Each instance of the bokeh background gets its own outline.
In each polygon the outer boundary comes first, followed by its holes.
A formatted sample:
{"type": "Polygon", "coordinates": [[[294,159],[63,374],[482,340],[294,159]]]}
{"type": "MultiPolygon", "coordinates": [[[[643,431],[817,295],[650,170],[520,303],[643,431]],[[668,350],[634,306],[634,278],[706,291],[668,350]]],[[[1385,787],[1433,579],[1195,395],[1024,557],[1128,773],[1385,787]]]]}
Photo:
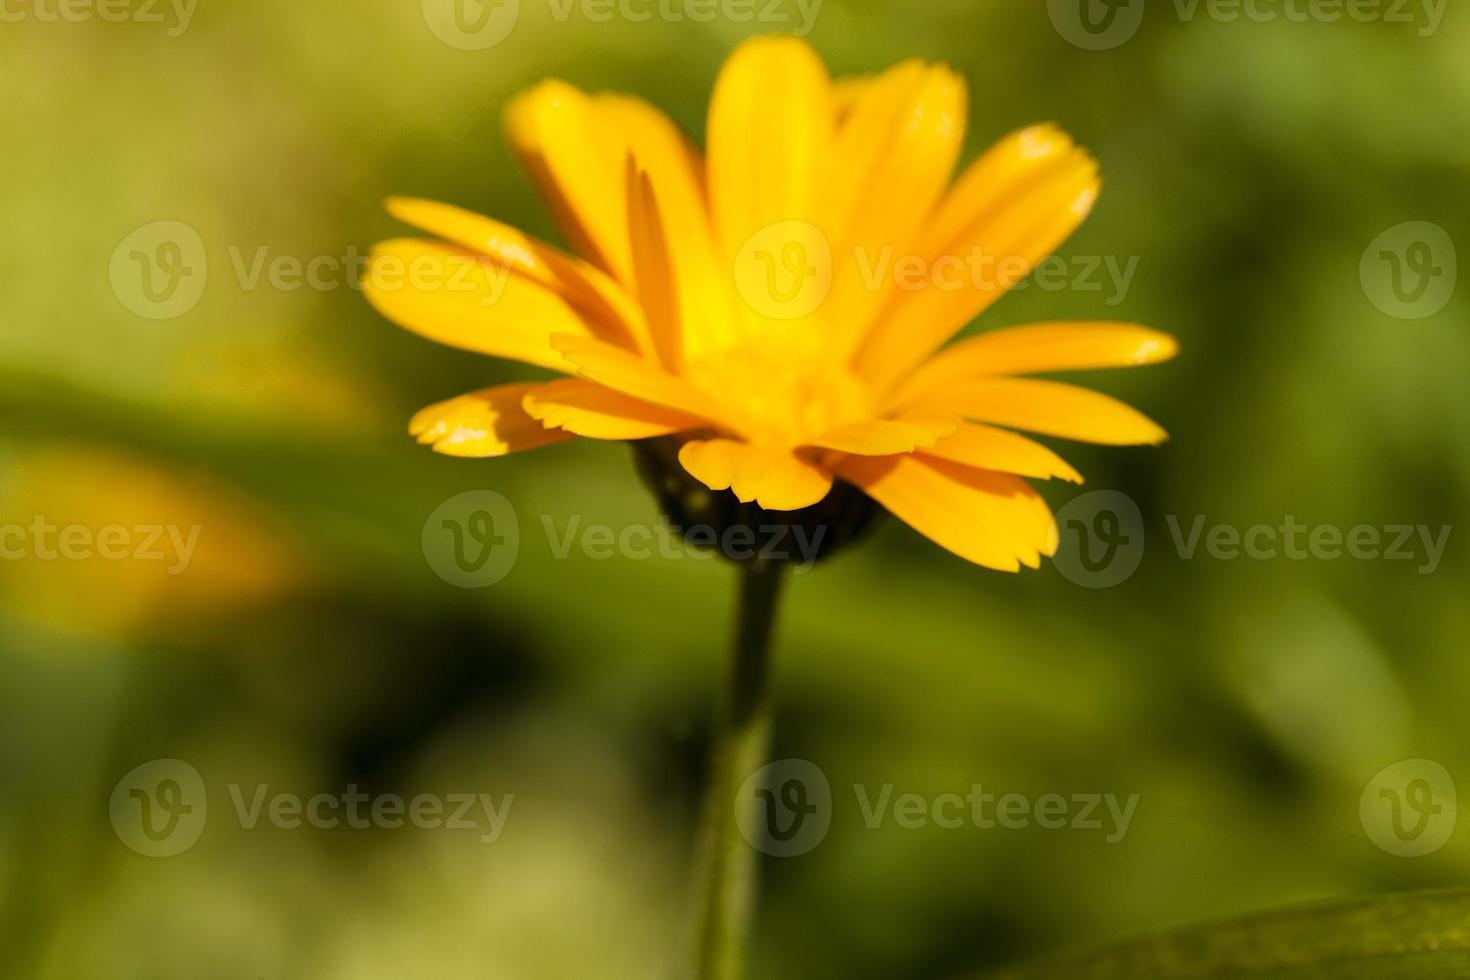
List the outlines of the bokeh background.
{"type": "MultiPolygon", "coordinates": [[[[197,552],[181,576],[157,561],[5,559],[0,571],[0,976],[38,978],[651,977],[673,966],[711,708],[725,673],[734,573],[714,562],[555,557],[542,520],[625,527],[657,518],[624,446],[574,443],[497,461],[451,461],[414,445],[403,426],[419,406],[528,371],[439,347],[388,325],[351,289],[350,256],[401,230],[379,207],[390,192],[453,201],[556,240],[549,218],[506,151],[498,117],[510,94],[547,75],[652,98],[697,137],[717,66],[741,38],[781,24],[558,17],[548,0],[524,0],[516,28],[494,48],[466,51],[437,38],[420,3],[210,0],[175,37],[167,22],[0,22],[5,236],[0,241],[0,495],[5,523],[199,525],[197,552]],[[241,828],[227,787],[264,783],[277,793],[515,793],[502,837],[488,846],[468,831],[241,828]],[[154,758],[187,760],[209,786],[210,822],[195,847],[165,860],[136,854],[113,833],[107,802],[124,773],[154,758]],[[434,574],[420,541],[426,518],[449,497],[480,488],[505,494],[520,515],[520,560],[493,588],[460,590],[434,574]],[[196,305],[172,319],[137,316],[114,289],[113,253],[136,229],[165,219],[189,225],[207,253],[208,283],[196,305]],[[343,259],[330,288],[281,289],[247,275],[257,256],[343,259]]],[[[1470,481],[1466,291],[1429,317],[1400,319],[1376,307],[1359,262],[1379,234],[1410,219],[1435,222],[1455,243],[1470,243],[1470,23],[1454,9],[1430,37],[1417,24],[1182,19],[1175,4],[1151,3],[1135,38],[1110,51],[1072,45],[1036,0],[826,1],[809,36],[837,73],[871,70],[912,55],[953,63],[973,87],[968,159],[997,136],[1032,121],[1058,121],[1098,155],[1107,181],[1098,209],[1061,254],[1139,259],[1127,296],[1108,307],[1108,291],[1026,289],[987,312],[977,328],[1064,317],[1133,319],[1177,334],[1184,353],[1167,366],[1088,379],[1163,421],[1173,437],[1162,449],[1069,449],[1089,485],[1044,487],[1055,507],[1089,490],[1116,489],[1138,503],[1148,543],[1136,573],[1109,588],[1084,588],[1053,567],[1013,577],[968,566],[891,521],[865,546],[792,583],[779,631],[777,756],[815,761],[835,787],[831,833],[809,855],[767,863],[755,965],[757,977],[944,977],[1166,924],[1305,900],[1458,883],[1470,872],[1470,831],[1423,858],[1388,854],[1366,834],[1358,799],[1375,773],[1404,758],[1430,758],[1470,786],[1467,565],[1460,535],[1470,481]],[[1139,793],[1127,837],[1110,845],[1098,831],[867,828],[852,788],[898,792],[1139,793]],[[1429,575],[1418,561],[1181,557],[1168,517],[1211,525],[1452,525],[1445,557],[1429,575]]]]}

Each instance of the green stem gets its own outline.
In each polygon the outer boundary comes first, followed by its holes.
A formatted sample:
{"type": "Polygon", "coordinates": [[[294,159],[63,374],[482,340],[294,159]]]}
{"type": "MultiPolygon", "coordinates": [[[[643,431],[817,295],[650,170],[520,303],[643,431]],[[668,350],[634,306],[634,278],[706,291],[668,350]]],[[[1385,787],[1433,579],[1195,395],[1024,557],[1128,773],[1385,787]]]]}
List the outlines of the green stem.
{"type": "Polygon", "coordinates": [[[744,975],[746,946],[754,911],[757,853],[741,835],[736,806],[755,806],[755,798],[736,800],[746,779],[765,764],[772,724],[773,708],[768,684],[770,643],[784,565],[756,560],[741,564],[739,613],[731,685],[716,734],[702,825],[696,891],[693,977],[697,980],[740,980],[744,975]]]}

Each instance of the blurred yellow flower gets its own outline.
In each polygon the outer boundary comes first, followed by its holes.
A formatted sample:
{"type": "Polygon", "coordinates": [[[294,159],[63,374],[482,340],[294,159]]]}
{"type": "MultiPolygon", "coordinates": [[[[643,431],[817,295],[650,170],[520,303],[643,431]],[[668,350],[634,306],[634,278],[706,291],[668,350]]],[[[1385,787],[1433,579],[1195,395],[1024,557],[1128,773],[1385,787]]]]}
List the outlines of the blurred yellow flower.
{"type": "Polygon", "coordinates": [[[218,481],[112,448],[81,444],[26,447],[8,460],[0,484],[0,503],[7,518],[0,526],[0,593],[10,611],[64,632],[119,637],[156,627],[175,634],[187,624],[275,599],[305,582],[306,557],[283,525],[249,497],[218,481]]]}
{"type": "Polygon", "coordinates": [[[1003,139],[950,182],[964,137],[967,96],[964,81],[947,67],[908,60],[874,76],[833,81],[813,49],[792,37],[746,41],[725,64],[711,100],[705,158],[662,112],[640,100],[547,81],[513,101],[505,116],[511,142],[581,259],[490,219],[424,200],[392,199],[392,214],[442,240],[400,239],[377,245],[364,284],[371,302],[391,321],[445,344],[564,372],[569,379],[487,388],[425,408],[410,422],[417,439],[451,456],[496,456],[580,436],[611,441],[677,436],[683,468],[706,486],[775,511],[816,505],[842,477],[940,545],[980,565],[1014,571],[1056,551],[1057,533],[1048,507],[1024,478],[1081,480],[1057,454],[1012,429],[1105,444],[1153,444],[1166,438],[1162,429],[1130,407],[1088,390],[1021,374],[1155,363],[1176,353],[1171,337],[1128,323],[1049,323],[998,330],[944,347],[951,338],[1047,257],[1085,219],[1100,189],[1095,160],[1049,124],[1028,128],[1003,139]]]}

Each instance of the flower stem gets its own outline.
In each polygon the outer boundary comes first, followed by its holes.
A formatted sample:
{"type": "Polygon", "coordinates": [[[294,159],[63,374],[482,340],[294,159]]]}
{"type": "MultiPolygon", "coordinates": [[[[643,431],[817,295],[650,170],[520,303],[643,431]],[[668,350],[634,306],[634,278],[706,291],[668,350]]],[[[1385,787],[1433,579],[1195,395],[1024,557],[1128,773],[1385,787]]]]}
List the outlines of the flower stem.
{"type": "Polygon", "coordinates": [[[693,977],[697,980],[740,980],[744,975],[746,946],[754,911],[757,853],[744,839],[737,818],[737,806],[754,806],[755,798],[736,800],[743,782],[766,763],[774,710],[768,685],[770,644],[784,563],[753,560],[742,563],[734,664],[730,687],[715,738],[700,839],[696,891],[693,977]]]}

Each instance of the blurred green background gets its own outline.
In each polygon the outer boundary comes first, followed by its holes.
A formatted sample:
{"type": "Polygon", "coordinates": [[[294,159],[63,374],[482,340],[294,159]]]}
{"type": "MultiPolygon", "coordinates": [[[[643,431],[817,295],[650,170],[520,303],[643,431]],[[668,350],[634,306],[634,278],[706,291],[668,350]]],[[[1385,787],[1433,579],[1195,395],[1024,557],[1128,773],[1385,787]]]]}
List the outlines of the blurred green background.
{"type": "MultiPolygon", "coordinates": [[[[419,3],[212,0],[174,37],[166,23],[42,20],[0,22],[5,237],[0,242],[0,496],[5,524],[172,524],[203,529],[186,575],[157,561],[0,561],[0,976],[38,978],[651,977],[677,961],[690,844],[713,702],[725,672],[734,572],[713,562],[555,557],[541,521],[629,526],[657,516],[621,445],[569,444],[497,461],[446,460],[414,445],[403,426],[422,405],[533,371],[441,348],[388,325],[337,272],[333,290],[249,282],[256,256],[341,259],[401,230],[379,207],[390,192],[449,200],[554,239],[549,217],[506,151],[498,117],[509,95],[548,75],[659,102],[697,138],[717,66],[741,38],[781,24],[558,17],[550,0],[523,0],[516,28],[494,48],[467,51],[436,38],[419,3]],[[241,828],[227,787],[264,783],[277,793],[515,793],[503,835],[491,845],[464,831],[241,828]],[[154,758],[187,760],[209,786],[210,822],[195,847],[163,860],[124,847],[109,821],[108,799],[124,773],[154,758]],[[521,517],[519,563],[493,588],[462,591],[435,576],[420,545],[424,521],[446,498],[477,488],[504,493],[521,517]],[[127,309],[109,280],[114,251],[136,229],[165,219],[193,227],[208,258],[207,288],[182,316],[150,320],[127,309]]],[[[1137,573],[1111,588],[1082,588],[1052,566],[1015,577],[968,566],[891,521],[867,545],[792,583],[779,630],[776,756],[815,761],[835,787],[831,832],[809,855],[766,862],[754,975],[814,978],[941,977],[1165,924],[1302,900],[1451,884],[1470,873],[1470,831],[1423,858],[1386,853],[1366,834],[1358,799],[1375,773],[1404,758],[1431,758],[1470,786],[1467,562],[1458,535],[1470,494],[1470,354],[1464,289],[1433,316],[1404,320],[1377,309],[1359,271],[1370,242],[1402,221],[1425,220],[1470,243],[1470,23],[1453,13],[1427,38],[1416,24],[1183,19],[1173,4],[1151,3],[1136,37],[1106,52],[1074,47],[1035,0],[826,1],[809,36],[836,73],[870,71],[911,55],[951,62],[972,84],[968,159],[1005,131],[1054,119],[1102,160],[1101,204],[1062,255],[1138,257],[1136,277],[1115,307],[1107,291],[1028,289],[997,304],[978,327],[1064,317],[1133,319],[1177,334],[1184,353],[1168,366],[1087,379],[1158,418],[1172,434],[1162,449],[1066,448],[1089,484],[1042,488],[1055,507],[1090,489],[1118,489],[1139,503],[1148,541],[1137,573]],[[1138,793],[1139,804],[1123,841],[1086,831],[866,827],[852,787],[900,792],[1138,793]],[[1180,557],[1168,517],[1211,525],[1453,525],[1447,552],[1431,575],[1416,561],[1180,557]]]]}

